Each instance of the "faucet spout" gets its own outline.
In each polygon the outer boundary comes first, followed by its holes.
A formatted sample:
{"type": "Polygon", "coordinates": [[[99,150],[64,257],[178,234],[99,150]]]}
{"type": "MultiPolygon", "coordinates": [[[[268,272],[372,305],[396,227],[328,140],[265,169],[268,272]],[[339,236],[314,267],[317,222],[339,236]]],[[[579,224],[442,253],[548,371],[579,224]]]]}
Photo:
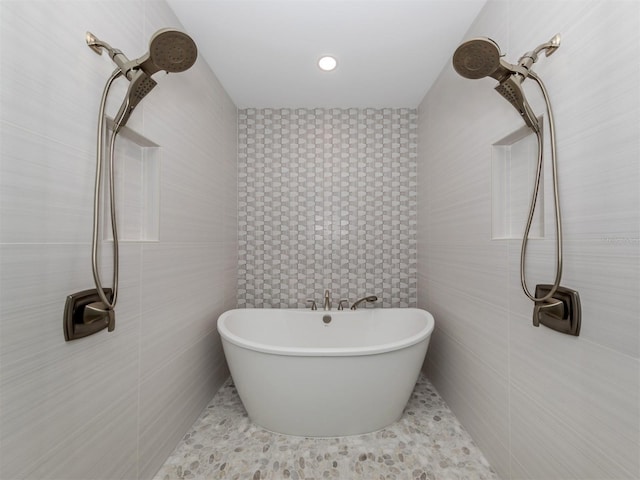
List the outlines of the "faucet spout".
{"type": "Polygon", "coordinates": [[[326,291],[325,289],[324,302],[324,310],[331,310],[332,304],[330,295],[330,291],[327,289],[326,291]]]}

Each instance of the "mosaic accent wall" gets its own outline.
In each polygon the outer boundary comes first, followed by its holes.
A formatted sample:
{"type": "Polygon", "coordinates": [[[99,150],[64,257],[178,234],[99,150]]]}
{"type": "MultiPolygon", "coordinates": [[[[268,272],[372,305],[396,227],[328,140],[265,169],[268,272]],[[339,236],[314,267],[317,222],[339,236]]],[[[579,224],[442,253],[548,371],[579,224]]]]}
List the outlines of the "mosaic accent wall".
{"type": "Polygon", "coordinates": [[[330,289],[335,309],[341,297],[351,302],[366,295],[378,295],[380,307],[408,307],[416,305],[417,141],[417,111],[409,109],[246,109],[239,111],[238,179],[239,267],[238,307],[304,308],[306,299],[316,299],[320,308],[325,289],[330,289]]]}

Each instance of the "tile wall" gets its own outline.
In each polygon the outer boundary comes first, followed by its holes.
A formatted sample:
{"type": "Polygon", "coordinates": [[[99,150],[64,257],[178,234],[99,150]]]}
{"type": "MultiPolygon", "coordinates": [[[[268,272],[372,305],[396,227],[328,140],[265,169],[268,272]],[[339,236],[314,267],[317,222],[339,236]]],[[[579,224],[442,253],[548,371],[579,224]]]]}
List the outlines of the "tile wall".
{"type": "MultiPolygon", "coordinates": [[[[201,59],[186,73],[157,76],[158,85],[133,113],[128,126],[160,145],[160,212],[159,242],[122,242],[116,329],[65,344],[61,319],[67,294],[93,287],[90,260],[96,127],[101,91],[114,66],[107,55],[98,56],[84,44],[87,29],[133,58],[146,52],[151,34],[161,27],[181,27],[164,1],[4,1],[0,1],[0,297],[0,478],[129,479],[152,477],[228,375],[215,323],[219,313],[236,306],[237,270],[237,110],[211,71],[201,59]]],[[[108,114],[116,112],[126,87],[120,79],[112,91],[108,114]]],[[[105,244],[102,265],[104,277],[110,282],[111,245],[105,244]]]]}
{"type": "MultiPolygon", "coordinates": [[[[469,80],[458,76],[448,64],[419,107],[418,214],[418,305],[433,312],[437,323],[429,349],[426,372],[503,479],[640,479],[640,87],[640,62],[628,60],[640,58],[640,3],[633,1],[541,2],[489,1],[465,38],[489,36],[499,43],[507,61],[515,62],[524,53],[561,32],[562,47],[549,58],[542,55],[534,68],[547,85],[556,118],[561,203],[564,223],[565,253],[563,285],[580,291],[583,316],[582,330],[578,339],[532,325],[532,304],[522,293],[519,280],[520,240],[491,240],[491,145],[523,125],[515,109],[493,90],[494,79],[469,80]]],[[[545,239],[532,241],[527,260],[527,278],[530,285],[553,281],[554,245],[550,167],[548,159],[545,168],[545,239]]],[[[525,90],[536,114],[544,113],[543,101],[533,82],[525,82],[525,90]]]]}
{"type": "Polygon", "coordinates": [[[380,299],[376,306],[407,307],[416,305],[416,111],[406,109],[247,109],[239,111],[239,276],[238,303],[240,307],[304,307],[306,298],[321,302],[324,289],[330,289],[336,308],[338,299],[347,297],[351,302],[366,295],[377,295],[380,299]]]}

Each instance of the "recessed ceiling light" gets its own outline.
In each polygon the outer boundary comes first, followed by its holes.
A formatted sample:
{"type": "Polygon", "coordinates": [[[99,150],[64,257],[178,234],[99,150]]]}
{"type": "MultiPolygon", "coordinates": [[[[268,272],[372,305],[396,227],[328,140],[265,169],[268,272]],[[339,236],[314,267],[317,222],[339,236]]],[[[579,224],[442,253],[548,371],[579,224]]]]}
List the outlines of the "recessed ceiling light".
{"type": "Polygon", "coordinates": [[[326,71],[331,71],[335,69],[337,65],[337,62],[335,58],[331,56],[322,56],[318,61],[318,65],[321,70],[326,71]]]}

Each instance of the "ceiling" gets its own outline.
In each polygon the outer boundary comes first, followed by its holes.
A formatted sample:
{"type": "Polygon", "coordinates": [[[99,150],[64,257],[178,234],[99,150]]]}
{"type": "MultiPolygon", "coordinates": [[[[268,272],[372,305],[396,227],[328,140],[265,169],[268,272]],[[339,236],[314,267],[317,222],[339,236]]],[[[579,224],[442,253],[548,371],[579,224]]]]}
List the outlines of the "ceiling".
{"type": "Polygon", "coordinates": [[[196,40],[200,56],[209,64],[238,108],[349,108],[417,107],[451,56],[487,0],[167,0],[186,30],[196,40]],[[317,60],[326,53],[335,56],[339,65],[333,72],[324,72],[317,67],[317,60]]]}

